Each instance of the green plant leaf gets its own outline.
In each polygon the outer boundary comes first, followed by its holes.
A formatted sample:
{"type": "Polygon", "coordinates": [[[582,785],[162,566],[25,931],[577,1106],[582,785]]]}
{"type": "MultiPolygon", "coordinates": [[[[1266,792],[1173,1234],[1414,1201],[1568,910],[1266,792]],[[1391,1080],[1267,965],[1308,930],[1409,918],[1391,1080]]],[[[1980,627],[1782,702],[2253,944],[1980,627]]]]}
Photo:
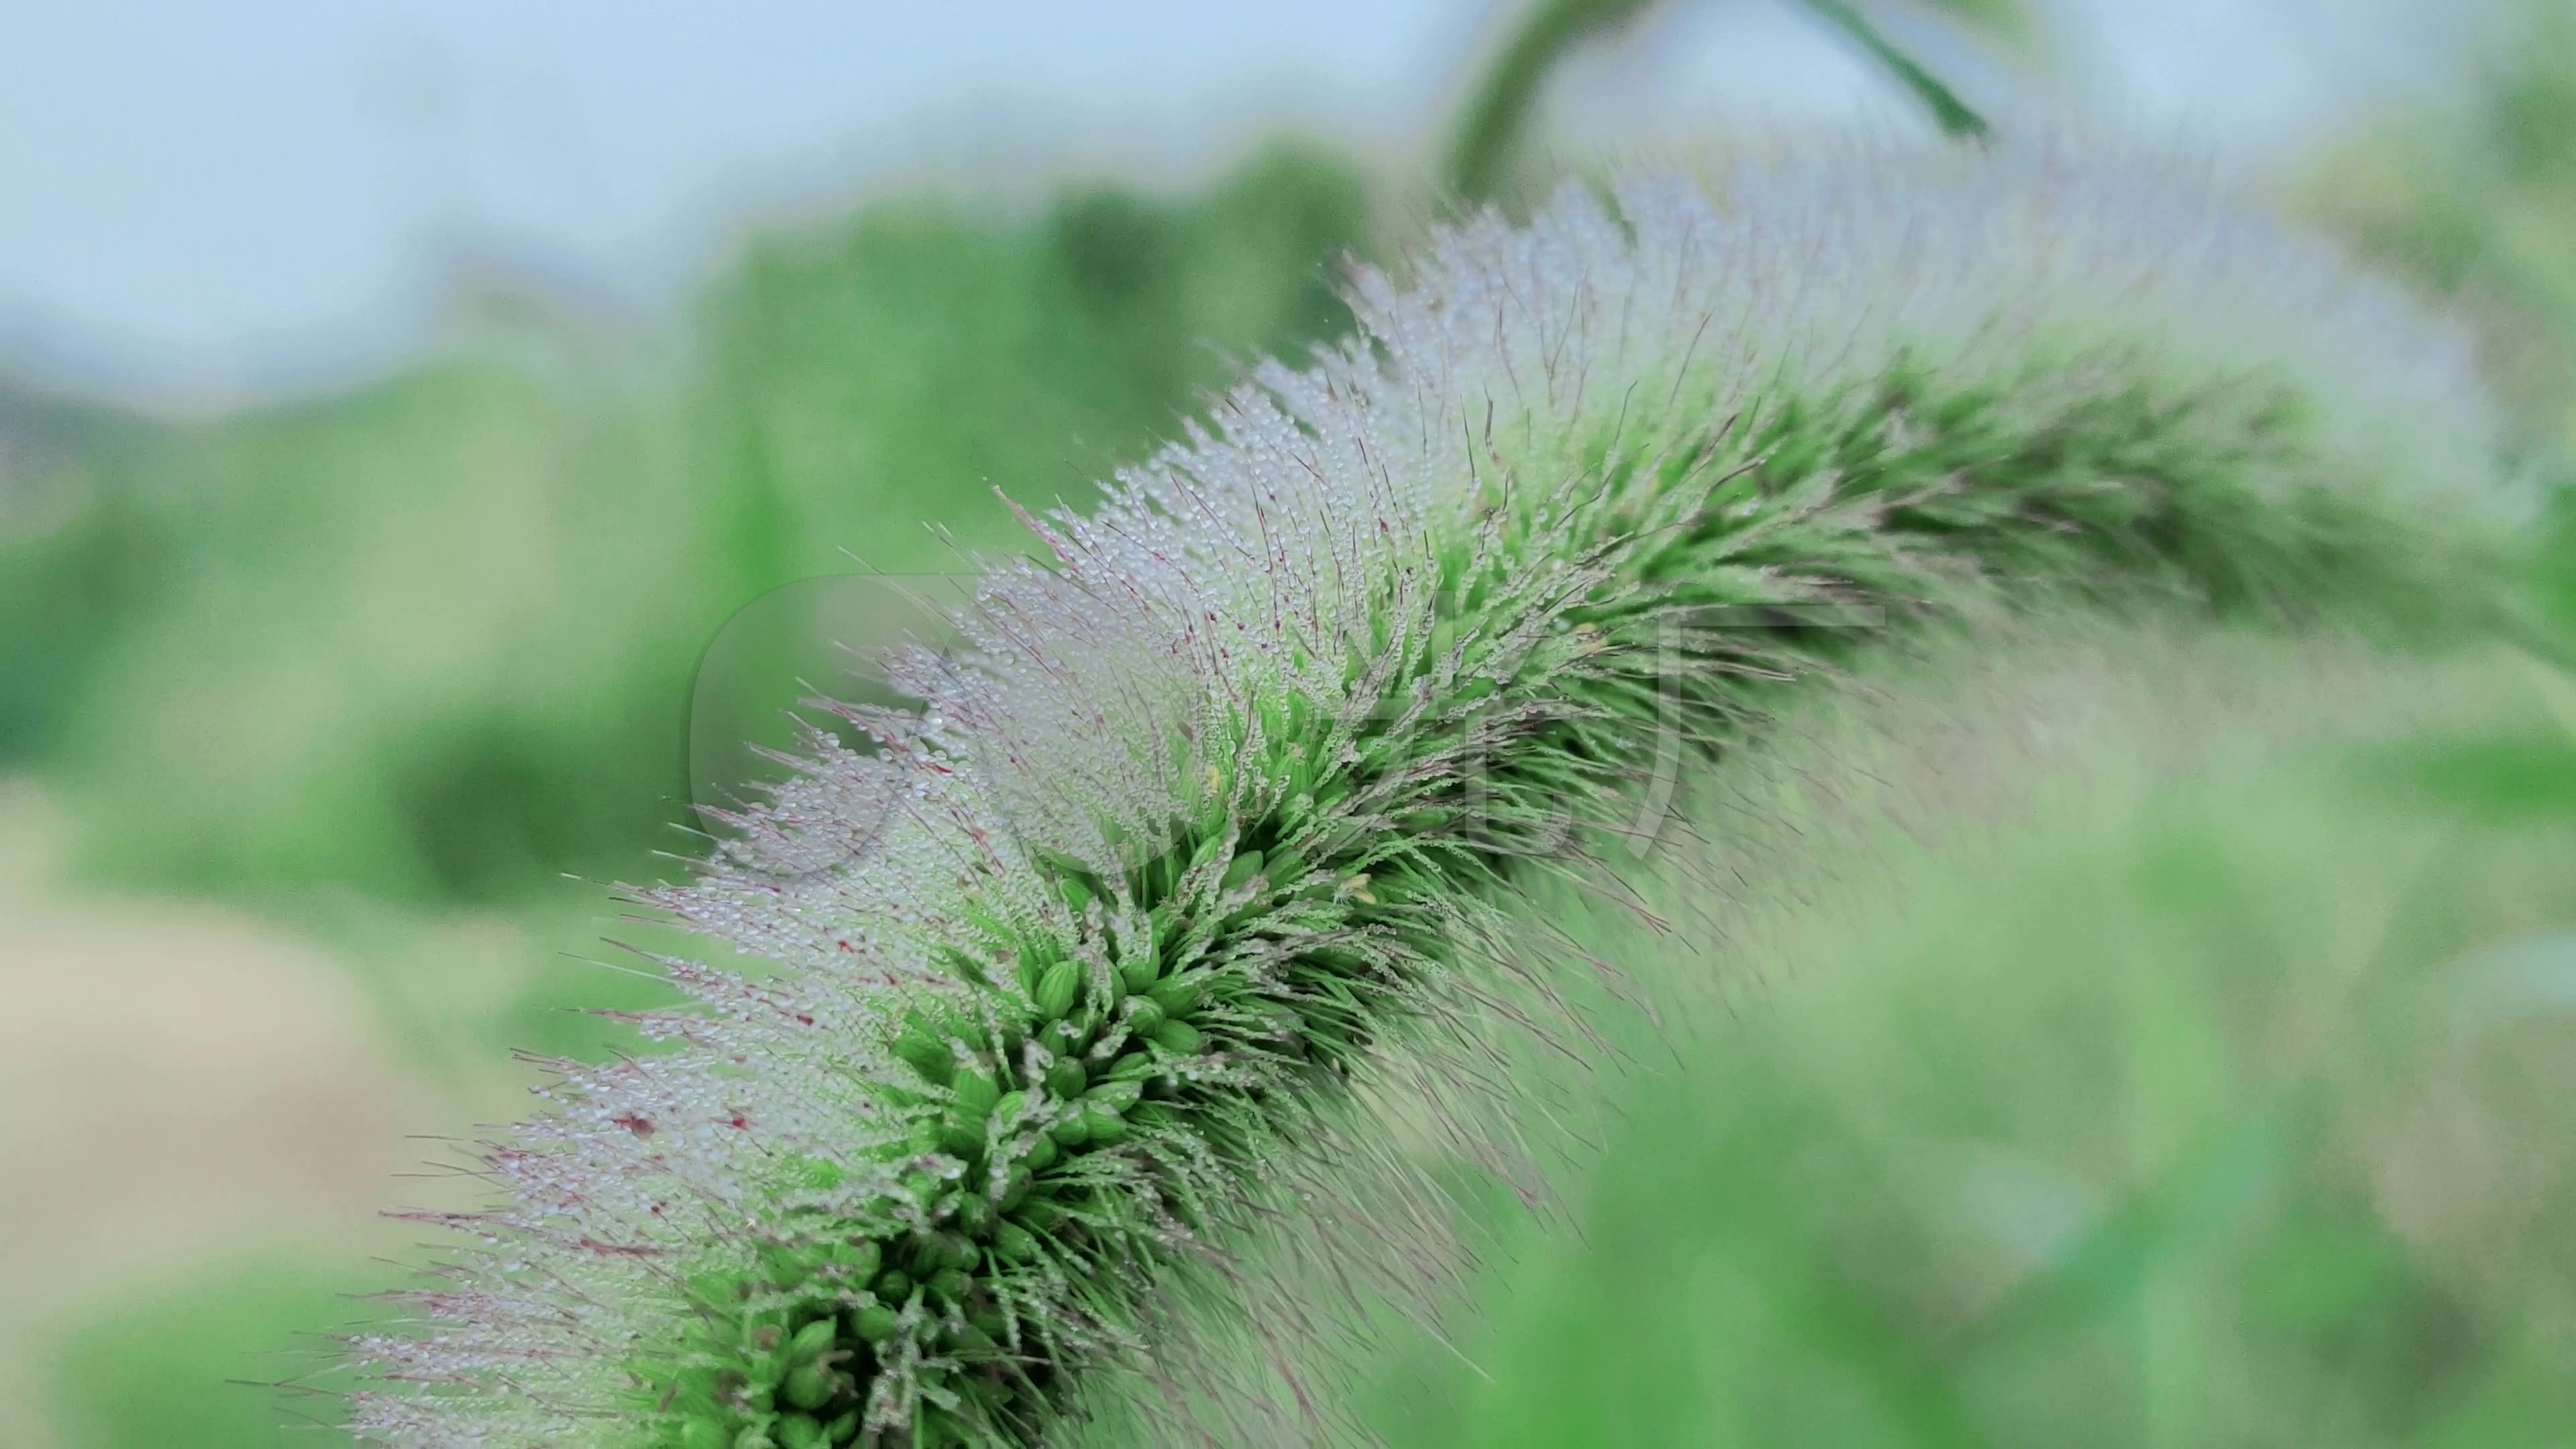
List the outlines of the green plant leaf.
{"type": "MultiPolygon", "coordinates": [[[[1925,107],[1944,134],[1956,139],[1981,139],[1991,132],[1988,123],[1927,69],[1895,45],[1850,0],[1803,0],[1804,5],[1863,49],[1925,107]]],[[[1985,11],[2001,8],[1990,0],[1965,0],[1956,7],[1967,11],[1985,11]]]]}

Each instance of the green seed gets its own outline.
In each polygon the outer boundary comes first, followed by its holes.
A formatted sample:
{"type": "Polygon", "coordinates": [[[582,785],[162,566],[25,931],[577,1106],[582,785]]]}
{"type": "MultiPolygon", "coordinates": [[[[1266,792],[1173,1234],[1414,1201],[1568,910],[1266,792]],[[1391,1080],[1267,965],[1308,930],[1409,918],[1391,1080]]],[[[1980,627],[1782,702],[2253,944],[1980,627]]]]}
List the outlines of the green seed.
{"type": "Polygon", "coordinates": [[[1201,991],[1197,983],[1174,978],[1158,982],[1147,995],[1169,1015],[1175,1017],[1186,1016],[1200,1003],[1201,991]]]}
{"type": "Polygon", "coordinates": [[[781,1395],[789,1404],[799,1409],[819,1408],[831,1398],[837,1387],[838,1374],[817,1364],[809,1364],[793,1370],[782,1384],[781,1395]]]}
{"type": "Polygon", "coordinates": [[[931,1291],[955,1303],[962,1303],[970,1293],[973,1286],[972,1281],[965,1272],[956,1268],[948,1268],[934,1275],[929,1285],[931,1291]]]}
{"type": "Polygon", "coordinates": [[[1095,1143],[1105,1145],[1117,1142],[1127,1134],[1127,1124],[1116,1113],[1093,1107],[1086,1107],[1081,1118],[1087,1124],[1090,1140],[1095,1143]]]}
{"type": "Polygon", "coordinates": [[[1220,888],[1222,892],[1230,893],[1242,886],[1261,870],[1264,858],[1260,850],[1251,850],[1236,856],[1230,864],[1222,880],[1220,888]]]}
{"type": "Polygon", "coordinates": [[[954,1055],[947,1043],[917,1024],[906,1028],[893,1045],[895,1054],[912,1067],[931,1086],[947,1086],[955,1071],[954,1055]]]}
{"type": "Polygon", "coordinates": [[[1133,1081],[1108,1081],[1091,1089],[1084,1098],[1086,1107],[1098,1107],[1114,1112],[1122,1112],[1137,1102],[1142,1092],[1141,1084],[1133,1081]]]}
{"type": "Polygon", "coordinates": [[[980,1116],[987,1115],[998,1102],[1001,1091],[992,1078],[979,1071],[961,1073],[953,1084],[958,1106],[965,1111],[980,1116]]]}
{"type": "MultiPolygon", "coordinates": [[[[1288,849],[1276,849],[1271,852],[1265,873],[1275,883],[1287,883],[1301,879],[1311,868],[1299,851],[1288,849]]],[[[1319,800],[1331,794],[1331,803],[1338,802],[1342,795],[1333,793],[1336,787],[1328,785],[1317,790],[1319,800]]],[[[1346,794],[1349,786],[1346,780],[1337,787],[1346,794]]]]}
{"type": "Polygon", "coordinates": [[[940,1147],[956,1157],[971,1159],[981,1157],[985,1141],[984,1118],[952,1115],[945,1120],[941,1130],[940,1147]]]}
{"type": "Polygon", "coordinates": [[[1149,1037],[1166,1019],[1166,1012],[1150,995],[1134,998],[1125,1019],[1125,1025],[1130,1034],[1149,1037]]]}
{"type": "Polygon", "coordinates": [[[808,1324],[791,1338],[789,1348],[791,1357],[798,1362],[812,1361],[829,1350],[835,1341],[837,1329],[834,1319],[824,1318],[808,1324]]]}
{"type": "Polygon", "coordinates": [[[1081,982],[1080,968],[1071,962],[1059,962],[1047,968],[1037,985],[1034,995],[1034,1006],[1041,1017],[1050,1020],[1062,1018],[1069,1012],[1078,996],[1081,982]]]}
{"type": "Polygon", "coordinates": [[[1155,1043],[1177,1054],[1194,1056],[1204,1047],[1204,1037],[1199,1029],[1187,1022],[1175,1019],[1165,1023],[1151,1035],[1155,1043]]]}
{"type": "Polygon", "coordinates": [[[999,1225],[994,1234],[994,1251],[1005,1260],[1016,1263],[1028,1262],[1038,1255],[1040,1246],[1035,1236],[1018,1224],[1006,1222],[999,1225]]]}
{"type": "Polygon", "coordinates": [[[871,1343],[882,1343],[893,1337],[898,1328],[899,1316],[895,1309],[881,1305],[857,1309],[853,1315],[854,1330],[857,1336],[871,1343]]]}
{"type": "Polygon", "coordinates": [[[839,1276],[849,1280],[864,1281],[874,1276],[880,1264],[881,1254],[878,1244],[871,1240],[834,1244],[828,1251],[827,1260],[839,1270],[839,1276]]]}
{"type": "Polygon", "coordinates": [[[1057,1061],[1049,1070],[1044,1080],[1047,1092],[1060,1099],[1067,1099],[1080,1096],[1087,1086],[1087,1071],[1079,1060],[1068,1058],[1057,1061]]]}
{"type": "Polygon", "coordinates": [[[1068,1148],[1081,1146],[1090,1140],[1090,1130],[1085,1117],[1082,1113],[1073,1113],[1057,1121],[1050,1129],[1051,1136],[1056,1143],[1068,1148]]]}

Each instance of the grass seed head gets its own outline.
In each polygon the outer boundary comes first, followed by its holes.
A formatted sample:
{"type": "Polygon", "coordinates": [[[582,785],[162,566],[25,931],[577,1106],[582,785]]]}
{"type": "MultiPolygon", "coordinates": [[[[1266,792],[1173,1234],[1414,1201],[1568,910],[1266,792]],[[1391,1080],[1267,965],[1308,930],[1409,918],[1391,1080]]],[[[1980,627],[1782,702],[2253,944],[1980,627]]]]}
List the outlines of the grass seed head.
{"type": "MultiPolygon", "coordinates": [[[[640,893],[672,916],[777,968],[759,980],[670,961],[691,1008],[647,1022],[670,1050],[602,1066],[563,1064],[547,1108],[488,1154],[503,1201],[470,1218],[410,1329],[361,1338],[360,1432],[387,1442],[779,1446],[1031,1442],[1059,1431],[1109,1374],[1161,1386],[1178,1416],[1230,1388],[1176,1381],[1176,1323],[1201,1302],[1270,1303],[1229,1252],[1263,1221],[1403,1156],[1350,1108],[1356,1083],[1438,1055],[1444,1020],[1498,1010],[1552,1031],[1544,973],[1515,972],[1493,904],[1521,871],[1583,865],[1604,833],[1651,839],[1636,806],[1663,773],[1757,733],[1771,698],[1944,616],[2148,598],[2273,619],[2346,605],[2412,610],[2446,598],[2512,517],[2463,342],[2319,249],[2154,168],[2006,148],[1978,155],[1848,152],[1565,193],[1519,229],[1489,216],[1442,234],[1404,274],[1358,274],[1360,334],[1302,368],[1268,362],[1089,512],[1030,519],[1046,557],[992,566],[964,619],[965,656],[896,663],[923,716],[885,722],[880,755],[824,748],[683,886],[640,893]]],[[[1286,1314],[1253,1322],[1265,1340],[1297,1334],[1286,1314]]],[[[1455,1072],[1442,1090],[1508,1090],[1455,1072]]]]}

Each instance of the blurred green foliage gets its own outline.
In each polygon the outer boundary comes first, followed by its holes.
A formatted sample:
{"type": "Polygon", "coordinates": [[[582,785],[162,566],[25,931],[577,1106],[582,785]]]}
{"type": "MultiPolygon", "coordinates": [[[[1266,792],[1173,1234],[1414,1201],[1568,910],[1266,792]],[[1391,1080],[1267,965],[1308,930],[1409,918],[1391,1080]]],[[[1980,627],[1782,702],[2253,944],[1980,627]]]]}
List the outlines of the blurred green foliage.
{"type": "Polygon", "coordinates": [[[326,883],[416,899],[485,899],[539,887],[557,871],[643,875],[686,813],[686,717],[697,656],[733,612],[782,583],[866,565],[893,572],[956,569],[969,551],[1022,545],[996,486],[1034,508],[1083,499],[1111,463],[1140,456],[1248,353],[1294,351],[1343,327],[1330,261],[1365,238],[1369,206],[1355,167],[1314,147],[1274,146],[1188,200],[1099,185],[1064,194],[1030,220],[998,219],[921,196],[757,235],[698,305],[686,356],[663,377],[626,391],[580,391],[471,350],[338,397],[151,429],[68,464],[86,500],[43,526],[0,535],[0,635],[15,640],[0,680],[0,755],[43,767],[69,788],[90,866],[117,879],[189,890],[273,890],[326,883]]]}
{"type": "Polygon", "coordinates": [[[1446,165],[1444,180],[1451,195],[1466,202],[1481,202],[1505,195],[1521,142],[1533,116],[1543,82],[1567,54],[1594,38],[1616,34],[1654,10],[1658,0],[1535,0],[1467,101],[1446,165]]]}
{"type": "MultiPolygon", "coordinates": [[[[1531,0],[1466,99],[1451,140],[1442,178],[1449,200],[1468,204],[1517,201],[1528,180],[1522,164],[1523,143],[1536,117],[1543,85],[1570,54],[1597,40],[1623,33],[1655,12],[1660,0],[1531,0]]],[[[1794,0],[1877,64],[1893,82],[1912,95],[1946,136],[1975,139],[1986,134],[1988,125],[1943,82],[1885,33],[1866,7],[1843,0],[1794,0]]],[[[2025,37],[2031,24],[2024,0],[1917,0],[1917,6],[2008,41],[2025,37]]]]}
{"type": "Polygon", "coordinates": [[[1031,507],[1087,499],[1096,479],[1135,457],[1253,353],[1292,352],[1347,327],[1328,262],[1363,239],[1365,195],[1350,164],[1316,149],[1268,150],[1197,199],[1169,202],[1107,185],[1071,191],[1028,226],[980,225],[931,200],[879,201],[840,225],[756,236],[702,309],[705,385],[694,399],[695,472],[712,487],[711,526],[731,549],[733,570],[751,587],[848,568],[842,547],[886,571],[939,571],[961,562],[920,525],[936,520],[975,546],[1016,541],[1015,527],[989,490],[1000,486],[1031,507]]]}
{"type": "Polygon", "coordinates": [[[329,1266],[290,1258],[230,1263],[203,1271],[184,1282],[109,1307],[57,1345],[47,1366],[67,1388],[62,1406],[66,1449],[270,1449],[282,1443],[331,1441],[321,1426],[341,1422],[337,1404],[326,1397],[282,1397],[271,1385],[297,1377],[332,1356],[325,1332],[340,1332],[373,1316],[355,1295],[377,1290],[380,1274],[367,1264],[344,1262],[329,1266]],[[280,1423],[290,1414],[302,1420],[291,1428],[280,1423]]]}
{"type": "MultiPolygon", "coordinates": [[[[1916,857],[1894,890],[1805,915],[1775,955],[1796,970],[1760,1008],[1671,1054],[1642,1049],[1638,1074],[1615,1093],[1598,1165],[1569,1181],[1574,1231],[1541,1236],[1506,1217],[1460,1357],[1422,1345],[1379,1385],[1381,1429],[1404,1445],[1766,1444],[2191,1446],[2556,1443],[2576,1418],[2565,1336],[2576,1315],[2576,1169],[2562,1126],[2576,1061],[2576,733],[2509,737],[2548,766],[2461,767],[2482,742],[2434,737],[2352,759],[2122,800],[2088,788],[2085,807],[1986,856],[1916,857]]],[[[1671,949],[1633,928],[1595,945],[1632,964],[1671,949]]]]}
{"type": "Polygon", "coordinates": [[[2504,41],[2483,52],[2480,74],[2460,105],[2402,110],[2357,131],[2313,160],[2304,189],[2306,207],[2349,237],[2368,259],[2410,278],[2474,318],[2484,339],[2490,374],[2521,422],[2540,463],[2566,478],[2566,458],[2576,454],[2576,250],[2567,239],[2576,233],[2576,11],[2555,0],[2515,0],[2461,14],[2461,20],[2505,18],[2504,41]]]}
{"type": "Polygon", "coordinates": [[[0,653],[0,767],[58,748],[69,707],[120,625],[149,597],[172,541],[154,526],[149,498],[168,471],[155,445],[160,434],[147,423],[114,409],[39,396],[0,386],[0,638],[10,642],[0,653]]]}

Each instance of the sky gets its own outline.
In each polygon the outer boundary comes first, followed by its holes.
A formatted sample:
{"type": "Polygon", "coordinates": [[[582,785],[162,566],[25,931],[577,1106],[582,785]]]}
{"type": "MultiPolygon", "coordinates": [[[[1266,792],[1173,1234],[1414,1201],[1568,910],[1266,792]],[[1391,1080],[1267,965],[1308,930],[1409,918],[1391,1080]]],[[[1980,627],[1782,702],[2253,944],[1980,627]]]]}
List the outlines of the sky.
{"type": "MultiPolygon", "coordinates": [[[[923,176],[1113,174],[1176,181],[1216,165],[1262,131],[1290,125],[1401,159],[1424,155],[1511,4],[1501,0],[730,0],[87,0],[0,0],[0,367],[68,390],[178,407],[298,390],[399,357],[433,336],[448,258],[504,254],[618,307],[647,310],[684,292],[746,217],[923,176]]],[[[2057,0],[2047,87],[1893,4],[1890,22],[1953,64],[1962,85],[2185,140],[2293,139],[2404,78],[2402,48],[2358,44],[2355,7],[2401,0],[2057,0]]],[[[1601,144],[1719,124],[1912,123],[1875,77],[1789,0],[1669,0],[1653,26],[1568,71],[1550,109],[1566,144],[1601,144]]]]}

